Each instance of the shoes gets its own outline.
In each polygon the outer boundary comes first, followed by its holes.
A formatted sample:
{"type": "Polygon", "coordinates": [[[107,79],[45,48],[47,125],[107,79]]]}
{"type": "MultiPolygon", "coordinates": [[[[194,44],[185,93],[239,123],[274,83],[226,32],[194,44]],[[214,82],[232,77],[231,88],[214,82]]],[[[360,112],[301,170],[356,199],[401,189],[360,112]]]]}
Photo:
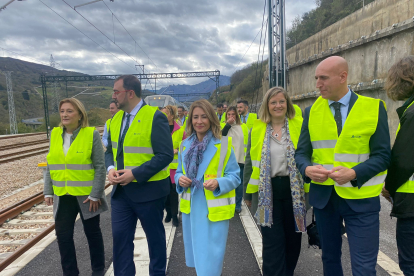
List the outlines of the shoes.
{"type": "Polygon", "coordinates": [[[164,222],[166,223],[170,222],[172,218],[171,214],[168,214],[167,212],[167,216],[165,218],[164,222]]]}
{"type": "Polygon", "coordinates": [[[240,209],[236,209],[235,212],[239,214],[239,212],[240,214],[242,210],[240,209]]]}
{"type": "Polygon", "coordinates": [[[172,225],[176,227],[180,226],[179,225],[179,221],[177,217],[174,217],[172,220],[172,225]]]}

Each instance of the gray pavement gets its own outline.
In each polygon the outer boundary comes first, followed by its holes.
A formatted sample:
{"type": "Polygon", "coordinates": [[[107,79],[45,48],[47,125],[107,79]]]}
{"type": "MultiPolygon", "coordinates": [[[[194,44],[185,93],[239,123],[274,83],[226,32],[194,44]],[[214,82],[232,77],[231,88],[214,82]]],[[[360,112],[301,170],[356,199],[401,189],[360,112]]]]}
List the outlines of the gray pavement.
{"type": "MultiPolygon", "coordinates": [[[[52,276],[63,275],[60,263],[60,255],[56,239],[44,250],[15,275],[18,276],[31,276],[35,275],[48,276],[52,276]]],[[[77,260],[80,276],[90,276],[92,273],[89,254],[89,249],[86,237],[84,233],[81,220],[80,219],[76,222],[75,227],[74,238],[77,255],[77,260]]],[[[112,236],[111,223],[110,210],[107,211],[101,214],[101,227],[104,240],[105,250],[105,271],[112,264],[112,236]]],[[[110,194],[106,197],[110,205],[110,194]]]]}
{"type": "MultiPolygon", "coordinates": [[[[230,220],[230,224],[225,257],[224,262],[222,276],[228,276],[234,275],[243,276],[257,276],[261,275],[260,271],[239,216],[235,214],[235,217],[230,220]]],[[[184,247],[182,233],[181,222],[176,231],[167,272],[169,276],[189,276],[196,275],[194,268],[190,268],[185,265],[184,247]]]]}

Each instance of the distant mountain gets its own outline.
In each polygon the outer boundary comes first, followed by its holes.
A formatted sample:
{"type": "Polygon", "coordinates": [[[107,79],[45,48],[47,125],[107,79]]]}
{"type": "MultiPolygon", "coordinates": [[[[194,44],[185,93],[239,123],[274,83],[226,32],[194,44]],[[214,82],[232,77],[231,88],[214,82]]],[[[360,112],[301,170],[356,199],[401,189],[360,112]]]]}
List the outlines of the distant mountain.
{"type": "MultiPolygon", "coordinates": [[[[173,94],[177,96],[172,96],[182,102],[194,100],[196,98],[200,98],[197,96],[179,96],[177,95],[184,94],[196,94],[209,93],[213,92],[216,88],[216,82],[210,79],[202,82],[194,85],[171,85],[167,87],[164,87],[158,90],[157,89],[157,94],[163,93],[164,94],[169,94],[169,95],[173,94]]],[[[223,75],[219,76],[219,86],[226,86],[230,84],[230,77],[223,75]]]]}

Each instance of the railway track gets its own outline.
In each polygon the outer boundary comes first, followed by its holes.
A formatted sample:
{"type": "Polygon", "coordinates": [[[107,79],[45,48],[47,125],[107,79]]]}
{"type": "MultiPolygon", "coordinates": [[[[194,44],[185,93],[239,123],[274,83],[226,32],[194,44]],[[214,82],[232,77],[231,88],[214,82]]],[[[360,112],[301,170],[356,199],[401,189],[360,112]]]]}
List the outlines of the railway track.
{"type": "MultiPolygon", "coordinates": [[[[44,200],[43,193],[39,192],[24,200],[0,211],[0,247],[1,251],[0,256],[0,271],[2,271],[14,261],[40,241],[47,235],[55,229],[55,226],[53,216],[53,207],[45,205],[44,200]]],[[[107,184],[105,189],[111,185],[107,184]]]]}
{"type": "Polygon", "coordinates": [[[8,150],[12,149],[25,147],[30,146],[31,146],[44,143],[48,143],[49,141],[49,139],[42,139],[44,140],[33,141],[24,143],[20,143],[11,145],[4,146],[0,146],[0,151],[8,150]]]}
{"type": "Polygon", "coordinates": [[[39,132],[37,133],[32,133],[18,134],[6,136],[0,136],[0,140],[12,139],[19,138],[27,137],[31,136],[42,135],[46,134],[46,132],[39,132]]]}
{"type": "MultiPolygon", "coordinates": [[[[2,164],[14,161],[41,154],[47,153],[49,148],[49,144],[44,146],[38,147],[33,149],[25,150],[20,151],[6,154],[0,154],[0,164],[2,164]]],[[[36,141],[32,141],[24,143],[13,144],[13,145],[0,146],[0,151],[22,148],[35,145],[44,143],[48,143],[50,141],[47,139],[36,141]]],[[[15,136],[0,137],[0,138],[14,138],[31,136],[39,134],[45,134],[43,133],[28,133],[30,134],[14,135],[15,136]]],[[[96,128],[102,136],[104,126],[98,126],[96,128]]]]}

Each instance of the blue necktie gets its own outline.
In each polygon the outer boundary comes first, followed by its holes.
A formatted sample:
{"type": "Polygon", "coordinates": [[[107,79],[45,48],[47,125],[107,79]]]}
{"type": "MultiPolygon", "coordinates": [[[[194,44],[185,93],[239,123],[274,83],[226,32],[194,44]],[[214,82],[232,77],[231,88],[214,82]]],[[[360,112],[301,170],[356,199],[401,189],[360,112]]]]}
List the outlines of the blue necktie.
{"type": "Polygon", "coordinates": [[[125,126],[123,132],[122,131],[121,141],[123,144],[123,141],[129,128],[130,123],[128,122],[130,122],[130,118],[131,114],[129,114],[125,117],[127,118],[125,126]]]}
{"type": "Polygon", "coordinates": [[[123,145],[124,139],[129,128],[129,120],[131,115],[129,114],[125,117],[127,118],[125,126],[118,144],[117,163],[117,169],[119,170],[124,169],[123,154],[123,145]],[[120,158],[118,158],[118,153],[119,155],[120,158]]]}
{"type": "Polygon", "coordinates": [[[330,105],[334,107],[335,113],[334,118],[337,125],[337,129],[338,137],[341,133],[342,129],[342,118],[340,110],[341,105],[342,104],[338,102],[334,102],[330,105]]]}

